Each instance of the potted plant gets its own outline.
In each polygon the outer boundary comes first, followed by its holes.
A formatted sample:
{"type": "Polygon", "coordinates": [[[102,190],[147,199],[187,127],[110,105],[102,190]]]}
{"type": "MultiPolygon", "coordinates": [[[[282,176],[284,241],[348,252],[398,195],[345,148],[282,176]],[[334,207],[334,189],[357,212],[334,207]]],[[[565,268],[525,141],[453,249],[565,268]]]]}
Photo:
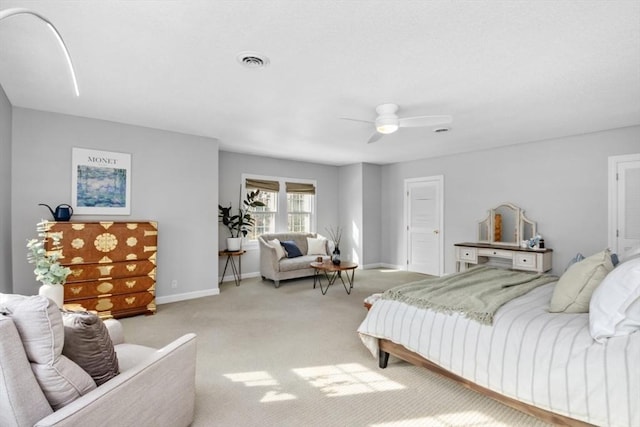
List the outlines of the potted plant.
{"type": "Polygon", "coordinates": [[[42,283],[39,289],[39,294],[47,297],[51,299],[62,309],[64,298],[64,284],[68,276],[71,272],[70,268],[62,266],[58,261],[61,254],[61,248],[60,241],[62,237],[62,233],[47,233],[47,222],[44,220],[37,224],[38,238],[28,240],[26,245],[28,249],[27,258],[29,263],[35,264],[34,272],[36,279],[42,283]],[[53,243],[49,252],[45,247],[48,237],[53,243]]]}
{"type": "Polygon", "coordinates": [[[238,210],[235,216],[232,211],[232,206],[226,207],[219,205],[219,222],[229,229],[230,236],[227,240],[227,251],[237,251],[241,249],[241,244],[242,238],[246,236],[255,223],[255,219],[250,214],[252,208],[266,206],[263,202],[256,200],[261,190],[249,191],[238,210]]]}

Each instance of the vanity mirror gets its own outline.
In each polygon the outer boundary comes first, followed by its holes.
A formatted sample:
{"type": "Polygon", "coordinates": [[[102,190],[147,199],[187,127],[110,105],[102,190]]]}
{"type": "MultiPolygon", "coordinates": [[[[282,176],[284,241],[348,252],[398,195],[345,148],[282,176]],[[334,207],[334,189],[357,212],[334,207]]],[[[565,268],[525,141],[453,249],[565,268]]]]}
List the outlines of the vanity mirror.
{"type": "Polygon", "coordinates": [[[536,223],[526,218],[522,209],[510,203],[504,203],[494,208],[490,209],[487,217],[478,223],[478,241],[483,243],[496,244],[511,246],[519,246],[521,241],[533,238],[536,234],[536,223]]]}

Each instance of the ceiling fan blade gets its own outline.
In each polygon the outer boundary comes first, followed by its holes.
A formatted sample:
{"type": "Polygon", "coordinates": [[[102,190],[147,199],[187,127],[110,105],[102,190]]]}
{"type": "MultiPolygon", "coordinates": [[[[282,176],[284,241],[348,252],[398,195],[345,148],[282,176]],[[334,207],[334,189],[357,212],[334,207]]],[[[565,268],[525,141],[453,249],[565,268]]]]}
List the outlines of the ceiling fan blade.
{"type": "Polygon", "coordinates": [[[447,124],[452,122],[452,117],[448,115],[440,115],[436,116],[421,116],[401,118],[399,120],[399,127],[418,127],[431,126],[443,124],[447,124]]]}
{"type": "Polygon", "coordinates": [[[363,120],[350,118],[342,117],[339,119],[344,120],[346,120],[360,122],[371,124],[375,124],[375,122],[373,121],[363,120]]]}
{"type": "Polygon", "coordinates": [[[377,141],[383,137],[384,136],[383,134],[376,131],[376,132],[373,133],[367,142],[368,143],[372,143],[377,141]]]}

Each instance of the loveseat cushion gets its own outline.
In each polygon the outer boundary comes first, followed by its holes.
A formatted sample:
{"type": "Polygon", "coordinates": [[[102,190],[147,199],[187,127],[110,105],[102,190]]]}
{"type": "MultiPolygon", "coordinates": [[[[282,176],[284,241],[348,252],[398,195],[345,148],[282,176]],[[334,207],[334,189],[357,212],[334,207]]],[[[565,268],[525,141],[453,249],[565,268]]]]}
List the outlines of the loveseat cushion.
{"type": "Polygon", "coordinates": [[[98,387],[119,373],[118,359],[107,328],[103,322],[96,314],[83,311],[79,312],[63,311],[64,333],[64,345],[61,353],[77,364],[92,377],[98,387]]]}
{"type": "Polygon", "coordinates": [[[279,260],[286,257],[286,253],[284,248],[281,244],[279,240],[276,237],[275,239],[267,241],[268,244],[275,249],[276,255],[277,260],[279,260]]]}
{"type": "Polygon", "coordinates": [[[294,258],[286,258],[281,260],[279,264],[280,266],[280,271],[284,272],[311,268],[309,263],[316,261],[317,256],[304,255],[294,258]]]}
{"type": "Polygon", "coordinates": [[[46,398],[53,409],[57,410],[81,396],[96,388],[96,383],[82,368],[61,354],[64,340],[64,331],[61,312],[55,303],[43,296],[3,295],[0,301],[0,309],[12,319],[20,336],[26,355],[31,364],[32,370],[46,398]]]}
{"type": "Polygon", "coordinates": [[[286,250],[287,258],[294,258],[302,256],[303,254],[300,249],[294,241],[290,240],[289,241],[285,241],[281,242],[281,244],[284,248],[286,250]]]}

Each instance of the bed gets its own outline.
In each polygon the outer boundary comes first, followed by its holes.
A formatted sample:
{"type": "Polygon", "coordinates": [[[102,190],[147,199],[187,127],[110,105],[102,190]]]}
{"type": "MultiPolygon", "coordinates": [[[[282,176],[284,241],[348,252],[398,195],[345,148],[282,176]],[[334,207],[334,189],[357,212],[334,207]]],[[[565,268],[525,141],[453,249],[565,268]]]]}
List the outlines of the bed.
{"type": "MultiPolygon", "coordinates": [[[[608,272],[597,287],[593,286],[589,295],[591,313],[550,312],[550,304],[560,289],[557,278],[533,288],[498,307],[489,322],[482,322],[458,311],[431,307],[389,296],[389,290],[372,304],[358,331],[363,343],[379,361],[381,369],[386,367],[389,354],[412,363],[435,370],[504,403],[554,424],[567,425],[640,426],[640,333],[636,331],[640,325],[640,259],[623,264],[608,272]],[[629,283],[620,285],[622,279],[629,283]]],[[[427,280],[425,286],[431,286],[434,282],[427,280]]]]}

